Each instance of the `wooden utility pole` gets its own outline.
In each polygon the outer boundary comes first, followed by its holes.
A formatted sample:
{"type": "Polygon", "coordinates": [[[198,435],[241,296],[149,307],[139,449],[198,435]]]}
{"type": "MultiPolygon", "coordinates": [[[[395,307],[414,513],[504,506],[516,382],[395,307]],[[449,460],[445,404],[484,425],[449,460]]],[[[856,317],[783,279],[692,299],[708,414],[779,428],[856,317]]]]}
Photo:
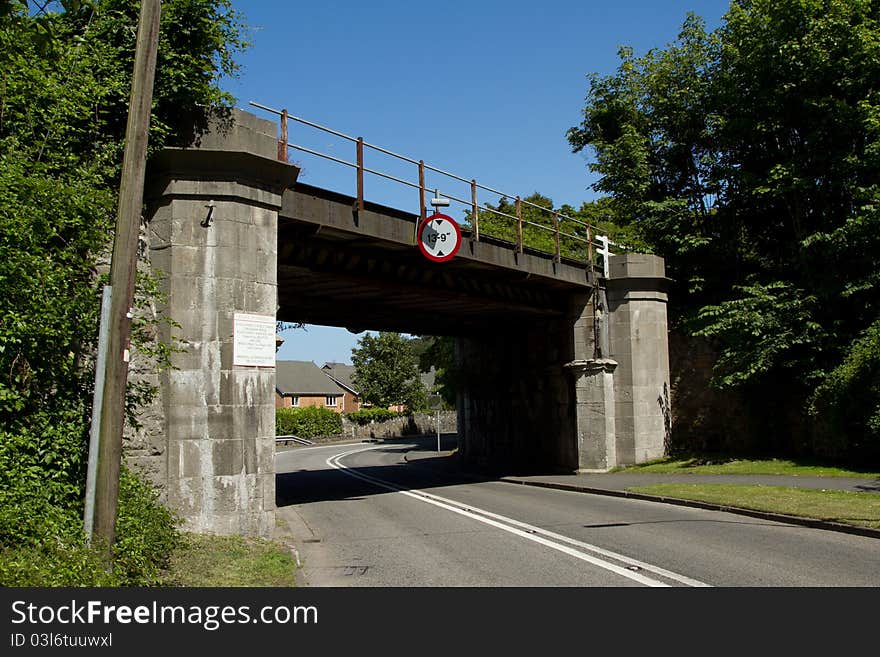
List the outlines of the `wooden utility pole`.
{"type": "Polygon", "coordinates": [[[126,389],[130,352],[131,322],[137,264],[137,253],[145,174],[147,145],[158,44],[161,0],[141,0],[131,93],[110,276],[112,292],[106,371],[100,422],[100,433],[95,496],[94,536],[99,540],[108,564],[112,563],[112,547],[115,540],[126,389]]]}

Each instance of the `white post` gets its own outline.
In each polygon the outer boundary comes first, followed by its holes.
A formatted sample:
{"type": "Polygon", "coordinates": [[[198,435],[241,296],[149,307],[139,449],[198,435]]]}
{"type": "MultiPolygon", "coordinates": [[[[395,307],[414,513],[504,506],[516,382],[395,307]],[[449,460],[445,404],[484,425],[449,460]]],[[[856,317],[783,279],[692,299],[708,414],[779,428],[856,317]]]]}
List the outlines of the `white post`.
{"type": "Polygon", "coordinates": [[[610,274],[609,257],[610,254],[609,237],[601,235],[596,238],[601,242],[602,246],[598,251],[602,256],[603,262],[603,269],[605,278],[609,278],[610,274]]]}
{"type": "Polygon", "coordinates": [[[436,412],[436,419],[437,441],[437,449],[438,455],[441,451],[440,440],[440,412],[438,409],[436,412]]]}
{"type": "Polygon", "coordinates": [[[109,327],[109,318],[112,290],[111,286],[107,285],[103,287],[95,379],[88,459],[84,514],[83,518],[86,540],[90,543],[93,533],[96,479],[96,475],[99,444],[100,424],[105,376],[109,327]]]}

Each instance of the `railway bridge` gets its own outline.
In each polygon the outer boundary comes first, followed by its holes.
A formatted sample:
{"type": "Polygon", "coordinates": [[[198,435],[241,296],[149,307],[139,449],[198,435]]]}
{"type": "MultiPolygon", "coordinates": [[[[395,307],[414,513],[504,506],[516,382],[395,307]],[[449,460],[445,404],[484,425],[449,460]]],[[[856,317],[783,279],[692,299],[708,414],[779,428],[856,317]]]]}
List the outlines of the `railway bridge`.
{"type": "Polygon", "coordinates": [[[298,182],[299,167],[288,161],[287,113],[283,111],[279,138],[278,122],[236,109],[187,148],[167,148],[151,160],[147,182],[145,256],[162,277],[165,300],[159,312],[174,322],[160,330],[160,340],[183,339],[187,347],[159,377],[159,412],[149,448],[129,455],[129,461],[148,470],[169,503],[192,530],[230,534],[271,535],[274,525],[275,495],[274,446],[274,322],[295,322],[454,337],[461,384],[457,402],[460,455],[469,463],[528,471],[601,471],[662,456],[670,425],[665,272],[661,257],[632,253],[610,256],[598,267],[593,227],[568,227],[556,212],[543,225],[555,246],[544,252],[525,243],[520,199],[515,199],[515,238],[503,239],[480,232],[477,190],[485,188],[470,180],[469,214],[457,256],[445,262],[430,261],[416,248],[417,228],[426,215],[424,172],[443,172],[418,161],[419,182],[408,183],[419,196],[414,213],[374,204],[364,198],[364,174],[381,174],[364,166],[365,141],[353,138],[356,154],[353,163],[356,193],[349,196],[298,182]],[[577,259],[562,248],[581,240],[585,256],[577,259]]]}

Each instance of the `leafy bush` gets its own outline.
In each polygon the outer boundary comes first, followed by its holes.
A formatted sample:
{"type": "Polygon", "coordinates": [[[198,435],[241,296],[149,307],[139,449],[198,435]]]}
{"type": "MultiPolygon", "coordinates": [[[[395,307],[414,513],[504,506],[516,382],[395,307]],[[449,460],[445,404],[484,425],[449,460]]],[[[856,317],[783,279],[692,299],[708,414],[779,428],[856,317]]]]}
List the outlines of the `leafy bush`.
{"type": "Polygon", "coordinates": [[[175,518],[162,505],[151,486],[123,467],[121,471],[116,543],[114,547],[114,568],[111,573],[103,567],[101,551],[96,546],[88,547],[82,530],[82,502],[62,505],[52,498],[52,487],[44,487],[34,480],[23,480],[17,485],[4,484],[0,498],[0,586],[145,586],[158,584],[178,539],[175,518]]]}
{"type": "Polygon", "coordinates": [[[381,422],[398,417],[405,414],[378,407],[367,408],[354,412],[345,414],[346,419],[359,425],[362,426],[375,422],[381,422]]]}
{"type": "Polygon", "coordinates": [[[311,407],[293,408],[276,408],[276,435],[293,435],[303,438],[309,438],[317,436],[337,435],[342,433],[342,419],[341,414],[327,408],[315,406],[311,407]]]}
{"type": "Polygon", "coordinates": [[[143,586],[161,584],[161,572],[168,566],[171,554],[178,542],[177,519],[160,501],[154,488],[124,467],[121,472],[119,507],[116,542],[114,548],[114,574],[121,584],[143,586]]]}
{"type": "MultiPolygon", "coordinates": [[[[87,548],[82,529],[85,465],[102,277],[97,275],[110,248],[122,157],[139,3],[124,0],[98,0],[94,2],[0,3],[0,73],[3,109],[0,124],[0,585],[139,585],[155,583],[175,537],[174,521],[145,483],[122,470],[114,573],[105,571],[98,550],[87,548]]],[[[243,47],[241,23],[229,0],[169,0],[163,4],[160,53],[153,102],[150,147],[154,151],[170,141],[187,141],[207,106],[232,106],[232,99],[217,83],[222,75],[236,75],[233,55],[243,47]]],[[[128,408],[147,402],[152,390],[132,384],[126,399],[128,408]]],[[[156,302],[156,295],[139,283],[147,298],[137,301],[140,308],[156,302]]],[[[137,345],[137,326],[131,339],[137,345]]]]}
{"type": "Polygon", "coordinates": [[[81,541],[68,546],[60,541],[39,547],[27,546],[0,549],[0,582],[3,586],[36,587],[114,586],[119,583],[116,577],[102,566],[101,556],[97,550],[88,548],[81,541]]]}
{"type": "Polygon", "coordinates": [[[817,421],[815,431],[817,444],[815,449],[823,456],[838,457],[845,456],[851,460],[857,459],[880,463],[880,320],[876,320],[861,337],[852,343],[842,362],[831,371],[812,396],[809,411],[817,421]]]}

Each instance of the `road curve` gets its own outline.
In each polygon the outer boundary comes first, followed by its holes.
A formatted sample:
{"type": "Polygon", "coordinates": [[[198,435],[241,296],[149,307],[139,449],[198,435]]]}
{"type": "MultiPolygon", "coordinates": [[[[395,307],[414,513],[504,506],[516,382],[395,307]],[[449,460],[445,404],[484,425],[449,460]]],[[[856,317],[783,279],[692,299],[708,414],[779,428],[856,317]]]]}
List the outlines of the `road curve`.
{"type": "Polygon", "coordinates": [[[405,461],[406,451],[437,444],[429,439],[371,444],[336,445],[279,452],[276,457],[278,518],[287,526],[303,562],[301,584],[309,586],[460,586],[624,587],[635,586],[880,586],[880,551],[877,540],[744,517],[726,513],[635,500],[523,486],[496,481],[458,478],[405,461]]]}

